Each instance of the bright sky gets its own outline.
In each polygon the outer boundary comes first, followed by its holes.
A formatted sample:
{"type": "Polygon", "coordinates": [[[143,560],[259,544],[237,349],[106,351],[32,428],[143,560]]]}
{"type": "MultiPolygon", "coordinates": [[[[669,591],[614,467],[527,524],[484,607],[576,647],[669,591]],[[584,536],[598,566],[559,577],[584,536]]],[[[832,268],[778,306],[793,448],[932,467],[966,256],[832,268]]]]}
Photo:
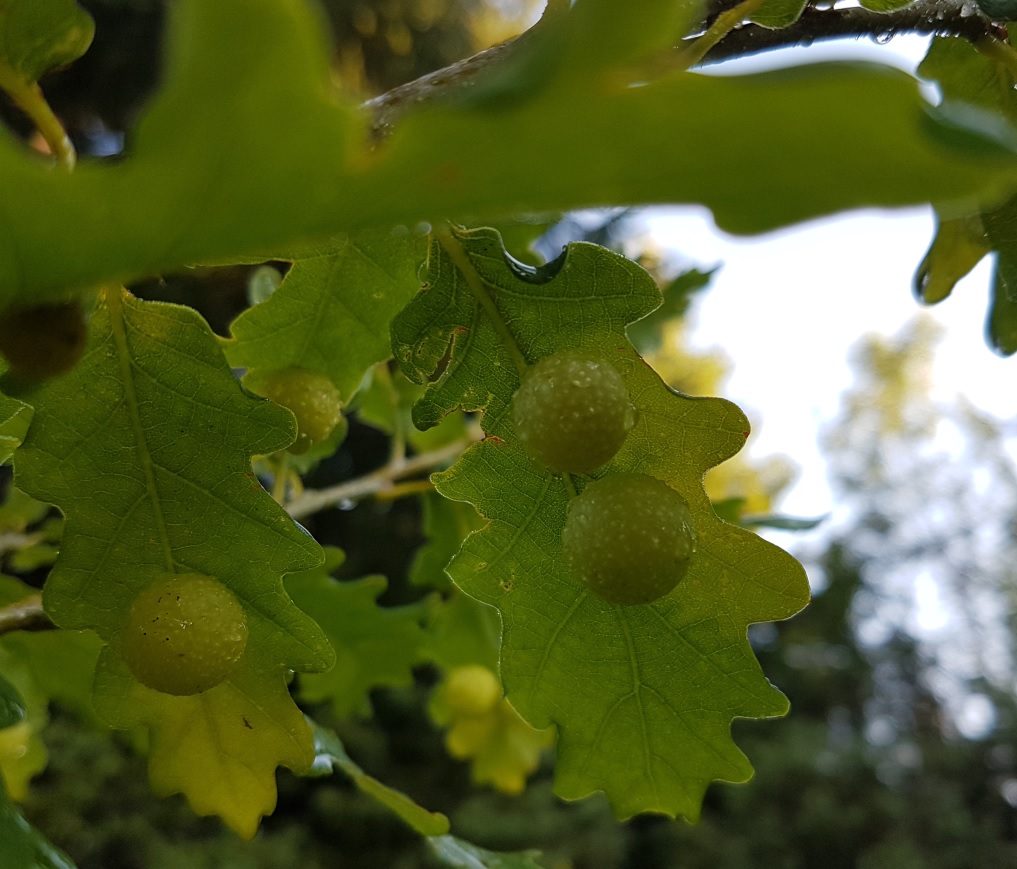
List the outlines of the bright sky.
{"type": "MultiPolygon", "coordinates": [[[[718,231],[704,208],[667,208],[646,212],[646,225],[661,243],[679,253],[693,266],[723,265],[695,311],[695,346],[721,348],[734,365],[723,394],[743,407],[755,424],[748,449],[757,457],[780,452],[789,455],[801,468],[799,480],[780,507],[784,512],[806,516],[829,513],[832,500],[817,442],[822,429],[838,413],[841,392],[851,384],[850,349],[865,332],[895,333],[921,310],[933,317],[945,330],[934,371],[934,391],[945,398],[962,392],[978,406],[1004,418],[1017,418],[1017,389],[1010,388],[1017,368],[1017,357],[1005,360],[990,351],[982,338],[991,269],[985,260],[939,307],[921,308],[912,297],[911,279],[933,236],[931,209],[857,212],[750,239],[732,237],[718,231]]],[[[925,52],[926,38],[901,38],[883,47],[870,41],[839,43],[793,52],[793,61],[856,58],[876,60],[912,69],[925,52]]],[[[788,64],[792,59],[787,53],[739,62],[741,71],[788,64]]]]}

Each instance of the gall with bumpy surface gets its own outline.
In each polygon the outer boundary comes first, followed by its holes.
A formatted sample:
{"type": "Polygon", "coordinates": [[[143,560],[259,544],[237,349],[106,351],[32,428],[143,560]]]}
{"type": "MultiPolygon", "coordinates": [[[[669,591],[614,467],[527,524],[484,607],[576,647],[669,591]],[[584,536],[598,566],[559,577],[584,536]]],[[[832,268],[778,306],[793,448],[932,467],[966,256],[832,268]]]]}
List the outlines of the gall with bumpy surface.
{"type": "Polygon", "coordinates": [[[232,592],[216,579],[196,573],[164,576],[138,595],[131,607],[123,638],[123,655],[128,666],[140,683],[163,693],[181,696],[198,694],[219,684],[234,670],[245,650],[248,634],[244,609],[232,592]]]}
{"type": "Polygon", "coordinates": [[[617,453],[635,422],[635,412],[622,376],[609,362],[583,353],[566,350],[540,360],[525,375],[513,398],[512,407],[514,427],[523,450],[536,462],[556,473],[590,473],[605,464],[617,453]]]}
{"type": "Polygon", "coordinates": [[[571,503],[562,536],[563,556],[572,577],[587,586],[591,592],[611,603],[626,605],[651,603],[672,591],[687,574],[696,546],[696,537],[688,504],[683,497],[661,481],[644,474],[617,473],[592,483],[571,503]]]}
{"type": "Polygon", "coordinates": [[[257,372],[245,379],[245,385],[257,393],[286,408],[294,414],[298,428],[298,436],[296,442],[288,448],[291,453],[298,454],[305,452],[312,445],[327,440],[341,420],[342,401],[339,392],[330,379],[324,375],[310,370],[295,366],[268,372],[257,372]]]}

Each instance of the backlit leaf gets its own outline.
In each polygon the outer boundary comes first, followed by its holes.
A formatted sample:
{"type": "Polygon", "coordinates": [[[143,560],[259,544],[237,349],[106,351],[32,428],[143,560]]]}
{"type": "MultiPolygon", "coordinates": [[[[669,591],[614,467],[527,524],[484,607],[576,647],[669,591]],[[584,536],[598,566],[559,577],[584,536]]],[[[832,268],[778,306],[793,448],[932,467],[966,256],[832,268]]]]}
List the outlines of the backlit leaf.
{"type": "Polygon", "coordinates": [[[298,258],[278,288],[267,300],[245,311],[231,325],[232,340],[224,345],[231,365],[250,369],[273,370],[297,366],[329,376],[346,402],[356,390],[370,366],[389,357],[388,323],[418,289],[417,265],[423,254],[424,240],[418,233],[362,232],[323,248],[320,254],[298,258]]]}
{"type": "MultiPolygon", "coordinates": [[[[327,52],[313,5],[301,0],[181,0],[170,7],[164,83],[132,137],[130,153],[118,161],[87,165],[60,177],[9,138],[0,138],[0,165],[6,201],[18,203],[17,214],[0,225],[0,301],[54,298],[104,282],[269,250],[281,250],[370,226],[412,225],[440,214],[470,214],[498,218],[518,212],[552,212],[593,205],[698,202],[712,209],[722,228],[754,233],[848,208],[984,198],[1013,188],[1017,160],[977,118],[959,143],[966,121],[931,117],[914,79],[901,71],[869,65],[825,64],[739,77],[716,77],[633,66],[629,61],[674,36],[650,17],[597,76],[564,64],[548,83],[491,106],[452,99],[440,104],[404,105],[390,136],[378,143],[367,136],[368,110],[338,103],[329,92],[327,52]],[[837,161],[829,160],[830,143],[837,143],[837,161]],[[534,172],[533,154],[541,154],[540,172],[534,172]]],[[[593,34],[610,32],[602,22],[636,26],[638,16],[618,14],[615,3],[579,3],[565,13],[540,50],[550,57],[587,44],[580,33],[590,21],[593,34]]],[[[679,5],[654,3],[655,15],[679,5]]]]}
{"type": "Polygon", "coordinates": [[[47,611],[57,624],[68,629],[92,628],[107,644],[99,661],[94,706],[114,727],[146,726],[150,732],[150,775],[160,793],[183,791],[199,813],[218,813],[242,835],[253,835],[260,816],[274,807],[276,765],[306,768],[314,757],[310,731],[287,693],[286,670],[326,670],[334,659],[321,630],[286,597],[281,574],[309,568],[322,559],[320,549],[264,491],[250,470],[250,455],[282,448],[293,439],[292,417],[269,402],[254,399],[241,390],[207,325],[193,310],[171,305],[142,302],[110,289],[91,319],[89,346],[81,363],[69,374],[17,394],[36,408],[30,434],[15,456],[16,483],[32,496],[57,505],[66,516],[64,541],[43,593],[47,611]],[[121,657],[120,642],[129,609],[136,595],[166,571],[216,577],[234,593],[245,609],[249,638],[244,656],[227,680],[197,696],[169,696],[135,682],[121,657]]]}
{"type": "Polygon", "coordinates": [[[468,539],[448,571],[461,589],[502,611],[501,677],[511,702],[534,727],[559,727],[556,791],[570,799],[604,789],[618,817],[649,811],[697,818],[704,791],[711,780],[746,781],[752,769],[729,735],[732,718],[784,715],[788,702],[764,677],[745,637],[749,623],[790,617],[809,600],[804,570],[790,556],[746,530],[727,525],[714,514],[702,485],[705,471],[739,451],[749,431],[746,419],[736,407],[721,399],[696,399],[671,392],[634,352],[625,338],[625,326],[660,303],[659,293],[649,275],[625,259],[592,245],[574,244],[547,273],[523,275],[505,259],[492,230],[458,231],[431,248],[429,286],[393,323],[394,353],[413,377],[428,378],[447,350],[447,363],[414,410],[425,425],[458,406],[486,408],[483,423],[489,439],[467,451],[457,465],[433,478],[444,496],[473,503],[490,524],[468,539]],[[607,470],[646,473],[663,480],[683,495],[692,509],[699,546],[688,575],[675,591],[649,606],[617,607],[593,596],[569,577],[562,561],[560,537],[570,494],[562,480],[536,469],[518,446],[506,409],[520,378],[512,357],[519,353],[528,363],[550,353],[575,347],[608,359],[624,377],[639,415],[636,426],[607,470]]]}

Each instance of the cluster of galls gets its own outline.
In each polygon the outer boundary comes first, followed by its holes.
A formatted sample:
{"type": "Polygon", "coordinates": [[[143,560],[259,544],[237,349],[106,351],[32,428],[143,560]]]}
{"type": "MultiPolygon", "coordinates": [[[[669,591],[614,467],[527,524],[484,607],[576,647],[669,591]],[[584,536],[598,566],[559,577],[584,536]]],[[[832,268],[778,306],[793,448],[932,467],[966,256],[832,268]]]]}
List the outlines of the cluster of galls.
{"type": "MultiPolygon", "coordinates": [[[[672,591],[687,574],[697,543],[689,506],[682,496],[660,480],[645,474],[611,472],[587,485],[570,504],[561,540],[564,560],[572,577],[604,600],[621,605],[647,604],[672,591]]],[[[578,351],[563,351],[542,359],[528,370],[513,398],[513,423],[521,447],[532,460],[555,474],[590,474],[610,462],[621,448],[636,421],[636,412],[621,374],[609,361],[578,351]]]]}

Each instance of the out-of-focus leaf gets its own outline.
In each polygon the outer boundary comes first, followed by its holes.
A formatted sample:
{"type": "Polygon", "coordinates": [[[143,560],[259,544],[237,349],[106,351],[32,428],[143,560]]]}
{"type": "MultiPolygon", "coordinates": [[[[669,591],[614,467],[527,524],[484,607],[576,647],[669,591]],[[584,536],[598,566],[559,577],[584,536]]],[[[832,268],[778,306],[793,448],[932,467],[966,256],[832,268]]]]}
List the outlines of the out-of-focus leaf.
{"type": "Polygon", "coordinates": [[[469,665],[451,669],[432,695],[429,710],[434,721],[447,729],[445,744],[452,756],[470,762],[471,779],[475,785],[489,785],[501,792],[518,796],[524,791],[527,778],[537,769],[542,752],[554,743],[555,734],[552,728],[538,730],[529,725],[504,698],[497,678],[492,671],[482,666],[469,665]],[[450,685],[464,675],[469,681],[478,677],[495,688],[491,695],[471,698],[464,704],[456,702],[450,685]]]}
{"type": "Polygon", "coordinates": [[[348,776],[361,791],[383,804],[413,829],[424,836],[442,836],[448,833],[449,823],[446,816],[425,809],[401,792],[387,786],[363,771],[347,754],[339,738],[334,732],[314,723],[315,757],[312,773],[321,775],[328,774],[334,766],[348,776]]]}
{"type": "Polygon", "coordinates": [[[17,689],[0,673],[0,730],[14,726],[25,719],[25,705],[17,689]]]}
{"type": "Polygon", "coordinates": [[[1017,120],[1017,97],[1013,90],[1013,78],[1006,68],[975,48],[967,39],[951,36],[938,36],[932,39],[928,52],[917,69],[919,75],[937,83],[945,99],[967,103],[1000,113],[1012,120],[1017,120]]]}
{"type": "Polygon", "coordinates": [[[435,493],[426,493],[421,497],[422,511],[422,530],[427,540],[415,557],[409,572],[411,584],[445,590],[451,586],[445,569],[468,535],[482,526],[483,522],[473,507],[463,502],[452,501],[435,493]]]}
{"type": "Polygon", "coordinates": [[[891,12],[909,5],[917,0],[861,0],[861,6],[872,11],[881,12],[891,12]]]}
{"type": "Polygon", "coordinates": [[[16,482],[30,495],[57,505],[66,516],[64,541],[43,593],[47,611],[57,624],[68,629],[92,628],[105,642],[95,684],[95,707],[110,724],[124,728],[144,726],[150,730],[150,776],[159,793],[184,792],[198,814],[219,814],[242,835],[253,836],[261,815],[275,807],[275,767],[305,768],[314,756],[311,735],[286,686],[287,670],[326,670],[334,659],[321,630],[286,597],[281,574],[310,567],[321,560],[321,550],[264,491],[250,470],[250,455],[279,449],[293,439],[292,415],[242,392],[209,328],[192,309],[139,301],[109,289],[91,319],[89,344],[82,362],[70,374],[17,393],[37,411],[25,442],[15,455],[16,482]],[[121,635],[134,597],[164,572],[195,572],[219,579],[243,604],[250,638],[238,666],[225,681],[200,694],[176,697],[149,689],[135,680],[121,657],[121,635]]]}
{"type": "Polygon", "coordinates": [[[36,82],[48,71],[67,65],[82,56],[91,44],[95,30],[93,18],[74,0],[0,0],[0,66],[5,65],[23,82],[36,82]]]}
{"type": "Polygon", "coordinates": [[[991,347],[1000,355],[1009,356],[1017,352],[1017,285],[1010,286],[1004,277],[1002,264],[998,261],[993,281],[989,314],[986,326],[987,339],[991,347]]]}
{"type": "Polygon", "coordinates": [[[7,462],[24,440],[32,420],[33,412],[31,407],[17,400],[4,395],[0,395],[0,464],[7,462]]]}
{"type": "Polygon", "coordinates": [[[524,274],[507,259],[492,230],[454,231],[432,244],[428,287],[393,323],[393,351],[409,375],[421,381],[435,377],[414,409],[414,418],[425,425],[460,407],[483,409],[486,440],[468,450],[452,469],[432,477],[442,495],[473,503],[489,523],[466,541],[448,571],[459,588],[502,611],[501,677],[513,706],[535,727],[559,726],[556,790],[568,799],[604,789],[619,818],[646,810],[697,818],[704,790],[711,780],[745,781],[752,769],[730,739],[732,718],[783,715],[788,702],[764,677],[746,639],[747,624],[791,616],[809,600],[804,570],[790,556],[748,531],[718,520],[703,489],[703,473],[742,448],[749,425],[737,407],[721,399],[694,399],[671,392],[635,354],[625,337],[625,327],[660,304],[659,292],[649,275],[628,260],[592,245],[575,244],[545,271],[524,274]],[[590,594],[569,576],[561,557],[561,534],[570,493],[562,480],[535,468],[518,444],[507,409],[519,381],[518,356],[528,363],[565,349],[579,349],[607,359],[625,379],[639,418],[623,447],[602,472],[629,471],[658,477],[684,496],[693,514],[699,546],[688,576],[673,592],[651,605],[618,608],[590,594]]]}
{"type": "Polygon", "coordinates": [[[433,856],[439,861],[438,865],[450,869],[544,869],[537,860],[538,852],[518,852],[512,853],[492,852],[450,835],[428,838],[427,843],[433,856]]]}
{"type": "Polygon", "coordinates": [[[69,858],[43,838],[24,818],[9,800],[0,779],[0,865],[12,869],[76,869],[69,858]]]}
{"type": "Polygon", "coordinates": [[[937,231],[929,250],[916,272],[914,290],[916,297],[925,304],[936,304],[949,296],[957,282],[967,275],[991,249],[979,214],[953,219],[939,218],[937,231]]]}
{"type": "MultiPolygon", "coordinates": [[[[371,226],[411,225],[439,214],[551,213],[585,206],[697,201],[712,209],[720,226],[733,232],[758,232],[848,208],[985,199],[1011,190],[1017,178],[1017,157],[991,145],[981,120],[957,143],[965,121],[931,118],[914,79],[900,71],[868,65],[824,64],[734,78],[668,72],[630,62],[676,36],[608,3],[575,3],[547,33],[543,55],[564,58],[576,45],[593,66],[559,64],[538,86],[496,106],[457,101],[408,106],[385,142],[369,142],[366,110],[336,103],[328,88],[328,60],[319,20],[306,0],[180,0],[171,6],[164,84],[138,125],[128,157],[58,176],[10,139],[0,138],[5,200],[19,203],[16,217],[0,224],[0,302],[52,299],[102,283],[206,261],[242,258],[258,251],[278,251],[371,226]],[[606,38],[612,46],[598,57],[592,47],[606,38]],[[947,148],[935,141],[937,129],[954,144],[947,148]],[[533,172],[533,153],[541,153],[541,172],[533,172]],[[838,144],[838,160],[828,159],[831,141],[838,144]]],[[[653,13],[685,21],[691,7],[654,0],[653,13]]]]}
{"type": "Polygon", "coordinates": [[[823,516],[808,518],[776,514],[772,515],[749,516],[743,517],[740,524],[744,527],[753,528],[768,528],[792,531],[801,531],[812,530],[824,522],[829,517],[823,516]]]}
{"type": "Polygon", "coordinates": [[[752,13],[749,20],[768,28],[779,29],[789,26],[798,20],[807,4],[807,0],[766,0],[758,10],[752,13]]]}
{"type": "Polygon", "coordinates": [[[480,664],[495,672],[498,666],[498,655],[501,639],[501,628],[497,610],[457,590],[448,599],[432,601],[427,622],[425,651],[427,658],[447,670],[461,666],[480,664]]]}
{"type": "Polygon", "coordinates": [[[378,687],[402,687],[412,684],[412,667],[421,662],[421,647],[424,637],[421,606],[409,606],[389,608],[379,606],[375,600],[387,589],[387,581],[382,576],[373,576],[355,581],[340,582],[332,578],[326,570],[318,569],[289,575],[285,586],[296,604],[320,624],[336,653],[336,665],[327,673],[300,676],[300,697],[311,703],[328,702],[337,716],[346,717],[356,713],[370,715],[369,690],[378,687]]]}
{"type": "Polygon", "coordinates": [[[716,270],[704,272],[697,269],[691,269],[674,278],[663,290],[663,304],[649,315],[629,325],[626,331],[629,339],[641,356],[656,351],[661,345],[664,327],[671,321],[685,316],[695,294],[708,286],[716,270]]]}

